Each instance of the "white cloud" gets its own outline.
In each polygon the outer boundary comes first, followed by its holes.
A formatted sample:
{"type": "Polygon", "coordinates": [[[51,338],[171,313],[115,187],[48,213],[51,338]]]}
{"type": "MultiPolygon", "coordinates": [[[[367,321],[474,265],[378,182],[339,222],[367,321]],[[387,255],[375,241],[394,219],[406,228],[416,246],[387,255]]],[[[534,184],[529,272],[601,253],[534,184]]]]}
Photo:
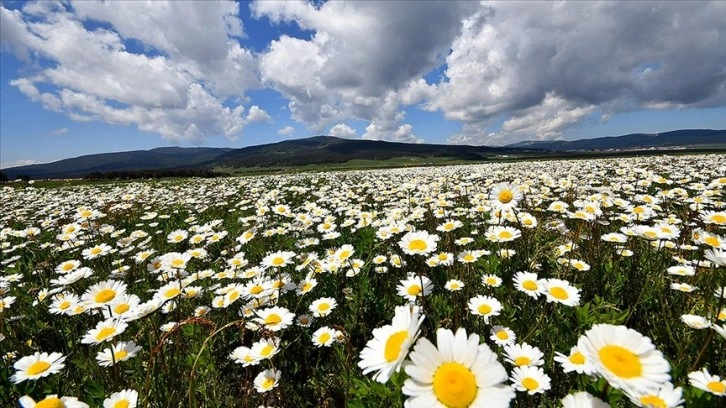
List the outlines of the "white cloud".
{"type": "Polygon", "coordinates": [[[26,166],[28,165],[41,164],[42,162],[31,159],[21,159],[13,162],[10,166],[11,167],[26,166]]]}
{"type": "Polygon", "coordinates": [[[365,137],[378,139],[401,140],[416,140],[409,126],[396,117],[402,106],[420,102],[425,95],[426,88],[421,76],[440,65],[459,29],[460,20],[478,5],[470,2],[420,2],[413,5],[407,2],[327,2],[317,8],[304,1],[259,1],[252,4],[253,14],[258,17],[266,16],[273,22],[294,22],[315,33],[309,40],[284,36],[270,44],[269,50],[260,56],[260,70],[264,83],[277,90],[287,98],[292,118],[307,124],[316,131],[321,131],[330,124],[353,118],[370,121],[365,137]]]}
{"type": "Polygon", "coordinates": [[[285,126],[277,131],[277,134],[280,135],[285,136],[289,136],[294,134],[294,128],[291,126],[285,126]]]}
{"type": "Polygon", "coordinates": [[[347,125],[343,123],[339,123],[334,126],[329,130],[328,134],[335,137],[346,138],[350,139],[357,137],[356,130],[347,125]]]}
{"type": "Polygon", "coordinates": [[[69,129],[64,127],[65,128],[61,128],[55,129],[49,133],[53,136],[57,136],[65,134],[69,132],[69,129]]]}
{"type": "Polygon", "coordinates": [[[201,143],[210,136],[221,135],[234,140],[249,122],[270,120],[269,114],[257,106],[252,106],[245,117],[243,105],[226,102],[228,97],[243,98],[245,90],[258,85],[255,57],[232,39],[244,34],[242,23],[236,16],[239,5],[233,2],[200,3],[156,2],[129,2],[115,3],[75,2],[68,6],[52,3],[28,3],[23,12],[0,7],[0,24],[3,28],[3,48],[10,48],[20,56],[36,55],[38,60],[51,62],[40,64],[33,74],[9,81],[30,99],[42,103],[44,108],[64,113],[76,121],[98,120],[113,124],[136,125],[141,131],[157,133],[169,140],[201,143]],[[138,40],[147,48],[145,54],[127,51],[124,41],[131,38],[138,40]],[[113,29],[87,29],[82,23],[87,19],[108,22],[113,29]]]}
{"type": "Polygon", "coordinates": [[[445,80],[435,85],[433,96],[425,102],[426,109],[442,111],[446,118],[464,122],[463,133],[451,137],[451,141],[490,144],[532,138],[559,138],[598,109],[606,119],[615,113],[646,108],[671,109],[675,108],[721,106],[726,105],[726,48],[722,45],[726,30],[722,17],[726,12],[726,3],[634,2],[527,2],[483,2],[479,11],[464,20],[462,34],[452,43],[452,49],[446,60],[445,80]],[[504,118],[502,129],[496,132],[486,131],[493,118],[504,118]]]}

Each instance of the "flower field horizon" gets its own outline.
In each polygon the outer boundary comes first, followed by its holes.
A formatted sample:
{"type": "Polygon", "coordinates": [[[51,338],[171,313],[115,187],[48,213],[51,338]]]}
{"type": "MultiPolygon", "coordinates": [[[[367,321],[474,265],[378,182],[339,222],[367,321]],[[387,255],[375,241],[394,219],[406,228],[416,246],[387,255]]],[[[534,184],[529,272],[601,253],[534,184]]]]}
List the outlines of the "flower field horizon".
{"type": "Polygon", "coordinates": [[[726,155],[665,156],[484,164],[456,166],[39,187],[29,185],[0,187],[0,358],[0,405],[30,407],[431,407],[726,407],[726,155]]]}

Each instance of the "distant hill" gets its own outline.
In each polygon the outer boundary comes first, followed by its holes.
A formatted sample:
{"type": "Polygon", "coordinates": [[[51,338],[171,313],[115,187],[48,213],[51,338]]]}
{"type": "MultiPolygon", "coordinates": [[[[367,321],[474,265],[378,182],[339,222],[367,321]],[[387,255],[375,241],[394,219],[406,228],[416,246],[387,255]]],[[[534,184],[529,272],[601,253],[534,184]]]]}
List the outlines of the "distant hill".
{"type": "Polygon", "coordinates": [[[82,177],[93,172],[170,169],[199,167],[200,163],[206,163],[231,150],[230,148],[196,148],[165,147],[149,150],[144,150],[96,154],[67,159],[45,164],[39,164],[15,167],[2,170],[10,180],[14,179],[20,175],[26,175],[32,179],[49,178],[65,178],[82,177]]]}
{"type": "Polygon", "coordinates": [[[726,130],[688,129],[652,134],[631,134],[613,137],[606,137],[568,141],[559,140],[551,141],[524,141],[505,146],[511,148],[526,148],[559,151],[604,150],[632,150],[656,148],[689,147],[696,147],[700,145],[726,144],[726,130]]]}
{"type": "Polygon", "coordinates": [[[353,159],[376,160],[384,160],[400,157],[443,157],[461,160],[483,160],[492,155],[516,152],[530,149],[499,148],[482,146],[445,145],[400,143],[369,140],[358,140],[344,139],[328,136],[317,136],[312,138],[289,140],[272,144],[247,147],[230,151],[221,155],[213,160],[212,164],[219,166],[238,167],[298,166],[311,164],[342,163],[353,159]]]}
{"type": "Polygon", "coordinates": [[[23,174],[33,179],[82,177],[94,172],[189,169],[201,169],[253,167],[257,168],[342,163],[352,160],[385,160],[405,157],[442,158],[463,161],[479,161],[505,156],[522,158],[531,157],[571,157],[573,151],[643,150],[653,148],[698,148],[702,146],[726,146],[726,130],[679,130],[657,134],[640,134],[571,141],[527,141],[501,147],[397,143],[381,141],[344,139],[328,136],[319,136],[235,149],[225,148],[191,148],[169,147],[149,150],[99,154],[67,159],[51,163],[16,167],[1,170],[12,180],[23,174]]]}

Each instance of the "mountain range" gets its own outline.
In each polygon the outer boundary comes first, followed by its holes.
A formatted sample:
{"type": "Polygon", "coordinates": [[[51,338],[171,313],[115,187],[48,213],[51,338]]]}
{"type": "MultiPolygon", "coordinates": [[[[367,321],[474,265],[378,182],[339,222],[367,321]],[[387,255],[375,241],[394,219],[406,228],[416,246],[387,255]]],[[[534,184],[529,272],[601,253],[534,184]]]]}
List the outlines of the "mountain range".
{"type": "Polygon", "coordinates": [[[235,149],[229,148],[195,148],[165,147],[147,150],[97,154],[71,158],[45,164],[38,164],[8,168],[2,170],[10,180],[22,175],[32,179],[81,177],[94,172],[150,170],[237,168],[257,168],[299,166],[314,164],[344,163],[350,160],[385,160],[405,157],[440,158],[463,161],[481,161],[504,156],[529,157],[548,157],[571,156],[570,152],[628,150],[709,148],[726,149],[726,130],[691,129],[652,134],[637,134],[570,141],[525,141],[501,147],[457,145],[413,144],[319,136],[235,149]]]}

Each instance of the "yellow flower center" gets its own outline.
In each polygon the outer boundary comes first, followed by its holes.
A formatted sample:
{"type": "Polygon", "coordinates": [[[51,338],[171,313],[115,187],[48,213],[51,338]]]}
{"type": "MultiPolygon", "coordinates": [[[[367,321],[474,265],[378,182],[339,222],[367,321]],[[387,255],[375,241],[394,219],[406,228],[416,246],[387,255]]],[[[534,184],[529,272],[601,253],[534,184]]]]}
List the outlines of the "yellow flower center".
{"type": "Polygon", "coordinates": [[[43,361],[37,361],[30,366],[27,371],[28,376],[29,375],[36,375],[44,372],[50,368],[51,364],[47,362],[43,361]]]}
{"type": "Polygon", "coordinates": [[[581,365],[585,363],[585,358],[583,354],[578,351],[573,354],[569,357],[569,360],[572,364],[581,365]]]}
{"type": "Polygon", "coordinates": [[[439,261],[446,261],[448,259],[448,255],[445,253],[440,253],[437,257],[439,261]]]}
{"type": "Polygon", "coordinates": [[[106,303],[112,300],[116,297],[116,293],[114,290],[110,289],[103,289],[97,293],[95,297],[95,301],[98,303],[106,303]]]}
{"type": "Polygon", "coordinates": [[[648,396],[643,396],[639,398],[639,402],[645,407],[654,408],[667,408],[668,406],[663,399],[655,395],[646,395],[648,396]]]}
{"type": "Polygon", "coordinates": [[[408,338],[409,334],[407,330],[403,330],[390,335],[386,342],[384,352],[384,357],[389,363],[397,360],[399,356],[403,342],[408,338]]]}
{"type": "Polygon", "coordinates": [[[177,296],[182,291],[178,288],[169,288],[164,294],[165,297],[167,298],[171,298],[177,296]]]}
{"type": "Polygon", "coordinates": [[[434,374],[433,383],[434,394],[441,403],[450,408],[462,408],[470,406],[477,396],[478,388],[476,384],[476,378],[470,370],[461,364],[454,362],[449,362],[441,365],[434,374]]]}
{"type": "Polygon", "coordinates": [[[522,283],[523,288],[527,290],[533,291],[538,289],[537,283],[531,280],[528,280],[522,283]]]}
{"type": "Polygon", "coordinates": [[[562,300],[567,300],[569,297],[567,291],[560,287],[554,287],[549,289],[549,293],[554,297],[557,299],[562,300]]]}
{"type": "Polygon", "coordinates": [[[235,290],[233,290],[227,294],[228,299],[232,302],[237,300],[238,299],[240,294],[239,291],[235,290]]]}
{"type": "Polygon", "coordinates": [[[531,360],[529,357],[523,356],[519,356],[521,357],[517,357],[514,362],[516,366],[525,366],[531,364],[531,360]]]}
{"type": "Polygon", "coordinates": [[[260,354],[265,357],[267,357],[271,355],[271,353],[276,349],[272,346],[270,345],[266,345],[261,351],[260,354]]]}
{"type": "Polygon", "coordinates": [[[116,328],[112,327],[106,327],[104,328],[103,328],[98,332],[96,336],[96,340],[100,340],[98,341],[104,340],[109,337],[115,334],[116,332],[116,328]]]}
{"type": "Polygon", "coordinates": [[[629,350],[623,347],[615,345],[607,345],[600,349],[598,355],[604,367],[618,377],[627,379],[631,378],[640,377],[642,373],[642,365],[638,356],[629,350]]]}
{"type": "Polygon", "coordinates": [[[64,310],[68,309],[71,305],[71,302],[69,301],[64,301],[58,306],[60,310],[64,310]]]}
{"type": "Polygon", "coordinates": [[[65,405],[59,398],[55,397],[48,397],[41,401],[39,401],[36,405],[35,403],[35,408],[63,408],[66,406],[65,405]]]}
{"type": "Polygon", "coordinates": [[[713,236],[708,236],[710,237],[705,238],[704,242],[709,245],[713,247],[717,247],[720,245],[720,241],[717,237],[713,236]]]}
{"type": "Polygon", "coordinates": [[[412,296],[418,296],[421,292],[421,288],[419,285],[415,284],[413,285],[412,285],[407,289],[407,293],[412,296]]]}
{"type": "Polygon", "coordinates": [[[492,277],[488,277],[487,279],[486,277],[486,283],[490,285],[494,285],[498,282],[497,281],[496,279],[492,277]]]}
{"type": "Polygon", "coordinates": [[[92,255],[96,255],[101,253],[102,252],[102,248],[98,247],[93,247],[90,252],[92,255]]]}
{"type": "Polygon", "coordinates": [[[184,265],[184,260],[182,259],[173,259],[171,262],[172,266],[176,267],[180,267],[184,265]]]}
{"type": "Polygon", "coordinates": [[[260,294],[263,290],[263,289],[260,285],[256,285],[250,289],[250,293],[254,295],[256,295],[260,294]]]}
{"type": "Polygon", "coordinates": [[[707,384],[707,388],[712,392],[721,394],[726,392],[726,382],[722,381],[712,381],[707,384]]]}
{"type": "Polygon", "coordinates": [[[324,344],[330,340],[331,336],[328,332],[321,334],[319,338],[319,343],[324,344]]]}
{"type": "Polygon", "coordinates": [[[484,315],[488,314],[492,312],[492,307],[486,304],[481,304],[483,305],[479,305],[477,310],[480,314],[484,315]]]}
{"type": "Polygon", "coordinates": [[[273,378],[266,378],[263,383],[262,386],[263,389],[268,389],[272,387],[274,385],[275,381],[273,378]]]}
{"type": "Polygon", "coordinates": [[[128,356],[128,352],[125,350],[122,350],[115,352],[113,355],[115,361],[119,361],[123,359],[128,356]]]}
{"type": "Polygon", "coordinates": [[[302,292],[306,292],[308,291],[312,288],[312,284],[310,282],[306,282],[303,286],[302,288],[302,292]]]}
{"type": "Polygon", "coordinates": [[[127,303],[122,303],[115,306],[114,311],[114,313],[118,314],[122,314],[126,312],[130,309],[130,305],[127,303]]]}
{"type": "Polygon", "coordinates": [[[340,253],[339,258],[340,260],[344,260],[348,258],[350,255],[350,251],[347,251],[347,250],[340,253]]]}
{"type": "Polygon", "coordinates": [[[72,263],[67,263],[63,265],[62,268],[65,271],[69,271],[73,269],[74,269],[75,265],[72,263]]]}
{"type": "Polygon", "coordinates": [[[508,334],[505,330],[500,330],[494,335],[501,340],[505,340],[509,339],[509,335],[508,334]]]}
{"type": "Polygon", "coordinates": [[[320,311],[326,311],[330,309],[330,304],[326,303],[321,303],[318,307],[317,309],[320,311]]]}
{"type": "Polygon", "coordinates": [[[512,192],[509,190],[504,190],[499,193],[498,198],[499,201],[504,204],[511,202],[514,196],[512,192]]]}
{"type": "Polygon", "coordinates": [[[278,266],[283,265],[285,261],[284,258],[280,257],[277,257],[272,260],[272,265],[274,266],[278,266]]]}
{"type": "Polygon", "coordinates": [[[720,214],[714,214],[714,215],[710,217],[710,221],[711,221],[718,224],[722,224],[726,223],[726,215],[720,214]]]}
{"type": "Polygon", "coordinates": [[[536,389],[539,388],[539,383],[534,379],[530,377],[526,377],[522,382],[522,386],[528,390],[531,391],[536,389]]]}
{"type": "Polygon", "coordinates": [[[502,239],[508,239],[512,237],[513,235],[512,233],[506,230],[504,230],[499,233],[499,238],[502,239]]]}
{"type": "Polygon", "coordinates": [[[421,239],[415,239],[409,242],[409,249],[411,250],[418,251],[422,251],[426,249],[427,245],[425,241],[421,239]]]}
{"type": "Polygon", "coordinates": [[[130,405],[129,401],[125,399],[117,401],[114,405],[113,408],[128,408],[130,405]]]}
{"type": "Polygon", "coordinates": [[[463,258],[464,261],[467,262],[471,262],[475,260],[474,256],[470,254],[466,254],[463,258]]]}
{"type": "Polygon", "coordinates": [[[269,325],[274,325],[279,324],[282,320],[280,316],[276,314],[272,313],[274,314],[271,314],[265,318],[265,323],[269,325]]]}

